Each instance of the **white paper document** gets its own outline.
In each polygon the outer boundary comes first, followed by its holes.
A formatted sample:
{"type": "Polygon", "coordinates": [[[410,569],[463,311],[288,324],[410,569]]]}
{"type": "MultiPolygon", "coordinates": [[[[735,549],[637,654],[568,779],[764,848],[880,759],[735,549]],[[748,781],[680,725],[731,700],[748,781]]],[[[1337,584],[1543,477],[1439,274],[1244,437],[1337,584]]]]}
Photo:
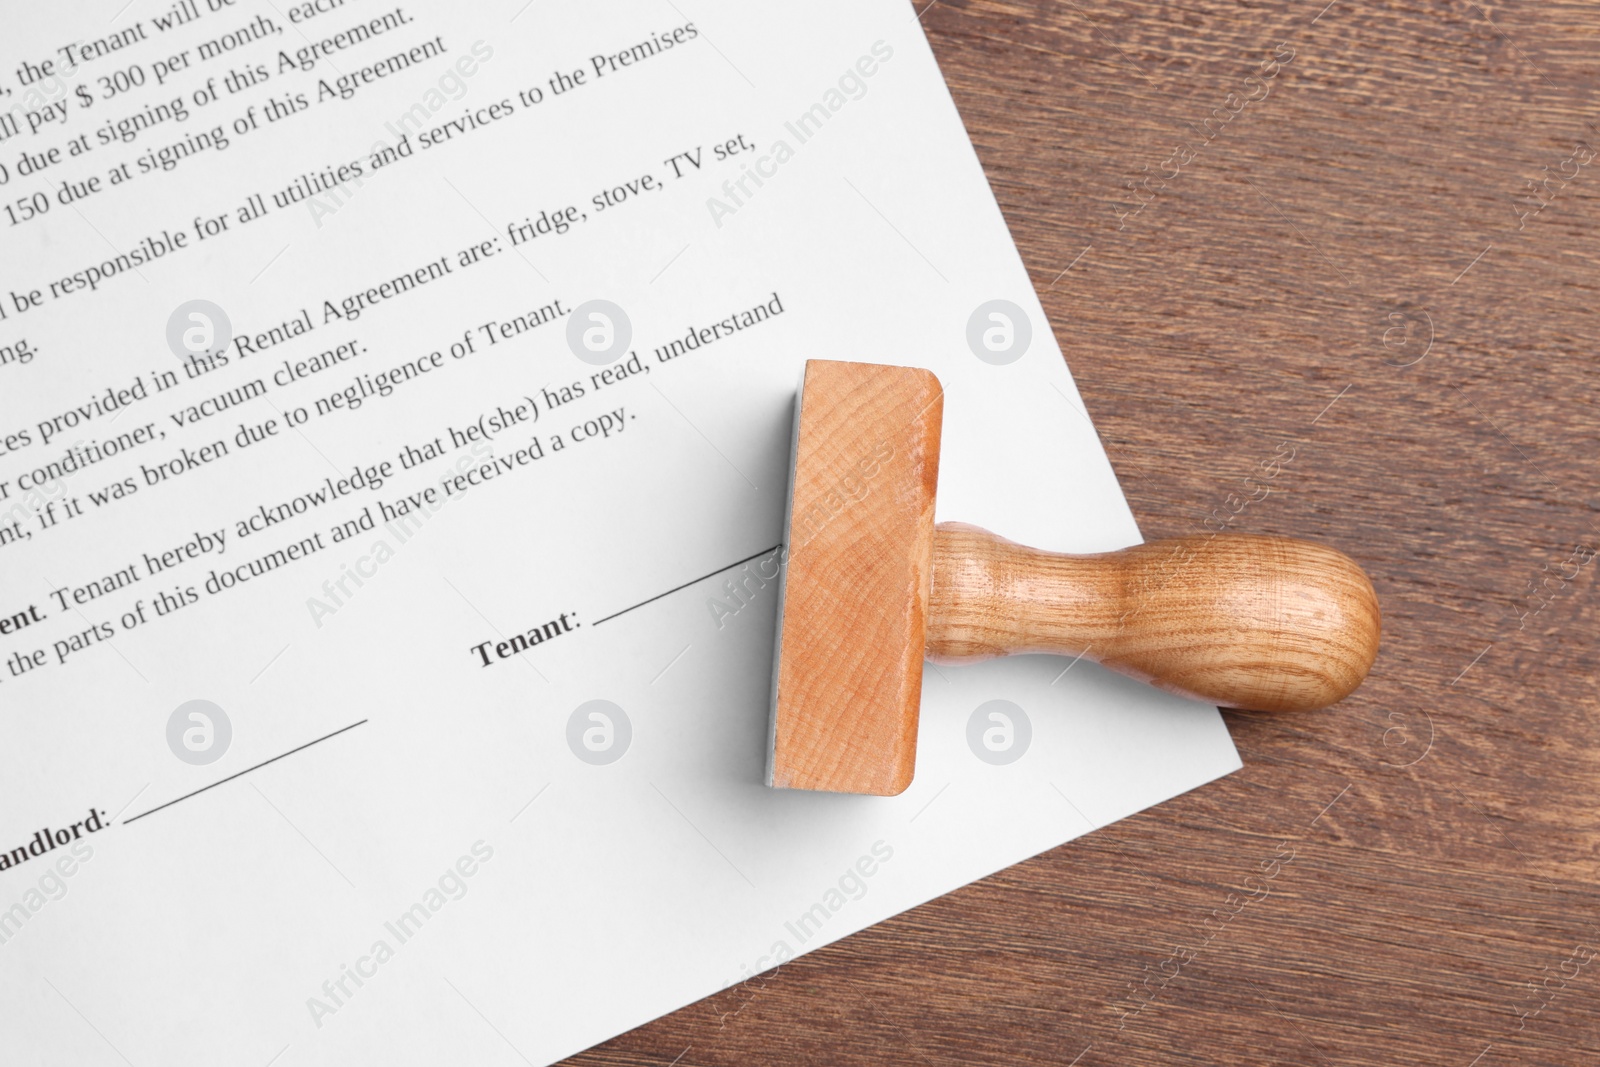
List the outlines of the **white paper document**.
{"type": "Polygon", "coordinates": [[[795,387],[807,357],[930,367],[946,389],[938,514],[1055,551],[1111,550],[1140,538],[910,5],[898,0],[568,4],[342,0],[112,0],[8,12],[0,57],[0,979],[4,1063],[321,1065],[551,1062],[1239,766],[1219,714],[1079,662],[1038,656],[926,672],[916,781],[893,799],[774,791],[763,786],[777,568],[795,387]]]}

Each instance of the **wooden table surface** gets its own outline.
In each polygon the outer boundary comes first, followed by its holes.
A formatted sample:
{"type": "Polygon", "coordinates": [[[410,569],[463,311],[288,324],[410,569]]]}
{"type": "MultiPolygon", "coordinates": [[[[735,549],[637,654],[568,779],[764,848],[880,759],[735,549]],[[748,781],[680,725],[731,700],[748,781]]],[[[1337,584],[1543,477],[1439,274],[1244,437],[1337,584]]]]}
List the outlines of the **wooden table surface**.
{"type": "Polygon", "coordinates": [[[577,1057],[581,1064],[1050,1064],[1249,1063],[1428,1065],[1591,1064],[1600,1060],[1600,604],[1596,595],[1600,453],[1597,226],[1600,222],[1600,5],[1559,0],[1491,8],[1453,0],[1152,3],[1136,0],[940,0],[922,20],[1079,386],[1147,538],[1228,528],[1322,538],[1355,556],[1371,573],[1385,612],[1384,646],[1367,685],[1334,711],[1310,717],[1228,713],[1244,770],[791,963],[577,1057]]]}

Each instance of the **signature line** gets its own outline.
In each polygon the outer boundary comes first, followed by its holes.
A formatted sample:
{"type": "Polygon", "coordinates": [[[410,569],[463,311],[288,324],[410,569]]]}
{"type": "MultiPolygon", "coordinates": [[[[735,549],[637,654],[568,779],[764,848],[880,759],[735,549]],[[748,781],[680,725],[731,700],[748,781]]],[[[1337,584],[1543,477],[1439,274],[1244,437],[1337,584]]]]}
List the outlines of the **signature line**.
{"type": "Polygon", "coordinates": [[[600,619],[590,625],[596,626],[654,602],[697,583],[769,554],[780,549],[782,545],[775,545],[704,575],[636,604],[600,619]]]}
{"type": "Polygon", "coordinates": [[[192,797],[246,774],[350,730],[369,721],[364,719],[299,746],[286,752],[240,771],[225,778],[155,807],[123,821],[125,825],[184,800],[192,797]]]}

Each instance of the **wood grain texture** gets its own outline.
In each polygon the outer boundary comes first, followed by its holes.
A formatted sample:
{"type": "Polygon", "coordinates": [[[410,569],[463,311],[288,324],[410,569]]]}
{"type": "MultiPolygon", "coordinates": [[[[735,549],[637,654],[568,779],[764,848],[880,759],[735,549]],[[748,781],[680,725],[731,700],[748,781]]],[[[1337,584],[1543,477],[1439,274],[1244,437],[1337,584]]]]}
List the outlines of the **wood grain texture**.
{"type": "Polygon", "coordinates": [[[944,394],[936,375],[922,369],[810,359],[806,364],[797,417],[774,688],[768,784],[776,787],[895,796],[912,782],[917,744],[944,394]]]}
{"type": "Polygon", "coordinates": [[[1589,1065],[1600,1059],[1600,967],[1567,962],[1600,937],[1600,599],[1596,595],[1600,303],[1600,173],[1588,166],[1532,219],[1518,219],[1516,199],[1596,133],[1600,8],[1571,0],[1508,7],[1457,2],[1162,3],[1131,0],[945,0],[917,5],[956,102],[1112,461],[1148,538],[1218,527],[1323,540],[1348,552],[1372,575],[1384,613],[1384,645],[1369,681],[1331,716],[1225,713],[1246,766],[1230,777],[1045,854],[625,1035],[578,1058],[583,1065],[1042,1064],[1110,1064],[1589,1065]],[[1271,84],[1172,178],[1171,154],[1282,42],[1296,51],[1271,84]],[[1264,898],[1232,911],[1278,849],[1292,850],[1264,898]],[[1124,224],[1146,166],[1168,184],[1124,224]]]}
{"type": "Polygon", "coordinates": [[[1329,707],[1348,696],[1365,678],[1379,649],[1380,621],[1375,591],[1360,566],[1336,549],[1292,538],[1230,533],[1161,539],[1119,551],[1087,555],[1057,554],[1019,545],[980,528],[960,523],[940,523],[934,533],[932,590],[928,605],[927,653],[937,663],[958,664],[1018,653],[1045,653],[1091,660],[1172,692],[1222,706],[1267,711],[1311,711],[1329,707]]]}

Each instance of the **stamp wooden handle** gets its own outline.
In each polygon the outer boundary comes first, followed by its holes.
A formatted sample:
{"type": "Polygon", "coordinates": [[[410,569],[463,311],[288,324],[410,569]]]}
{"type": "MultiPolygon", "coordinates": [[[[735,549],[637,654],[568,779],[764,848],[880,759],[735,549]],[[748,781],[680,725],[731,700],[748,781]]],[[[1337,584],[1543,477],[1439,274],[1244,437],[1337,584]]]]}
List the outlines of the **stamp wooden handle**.
{"type": "Polygon", "coordinates": [[[1332,548],[1291,538],[1234,534],[1175,538],[1096,555],[1062,555],[1025,547],[973,526],[946,522],[936,527],[925,652],[935,662],[956,663],[1029,652],[1085,657],[1173,692],[1225,706],[1274,711],[1310,710],[1336,703],[1358,687],[1375,658],[1381,625],[1377,599],[1369,579],[1355,562],[1332,548]]]}

